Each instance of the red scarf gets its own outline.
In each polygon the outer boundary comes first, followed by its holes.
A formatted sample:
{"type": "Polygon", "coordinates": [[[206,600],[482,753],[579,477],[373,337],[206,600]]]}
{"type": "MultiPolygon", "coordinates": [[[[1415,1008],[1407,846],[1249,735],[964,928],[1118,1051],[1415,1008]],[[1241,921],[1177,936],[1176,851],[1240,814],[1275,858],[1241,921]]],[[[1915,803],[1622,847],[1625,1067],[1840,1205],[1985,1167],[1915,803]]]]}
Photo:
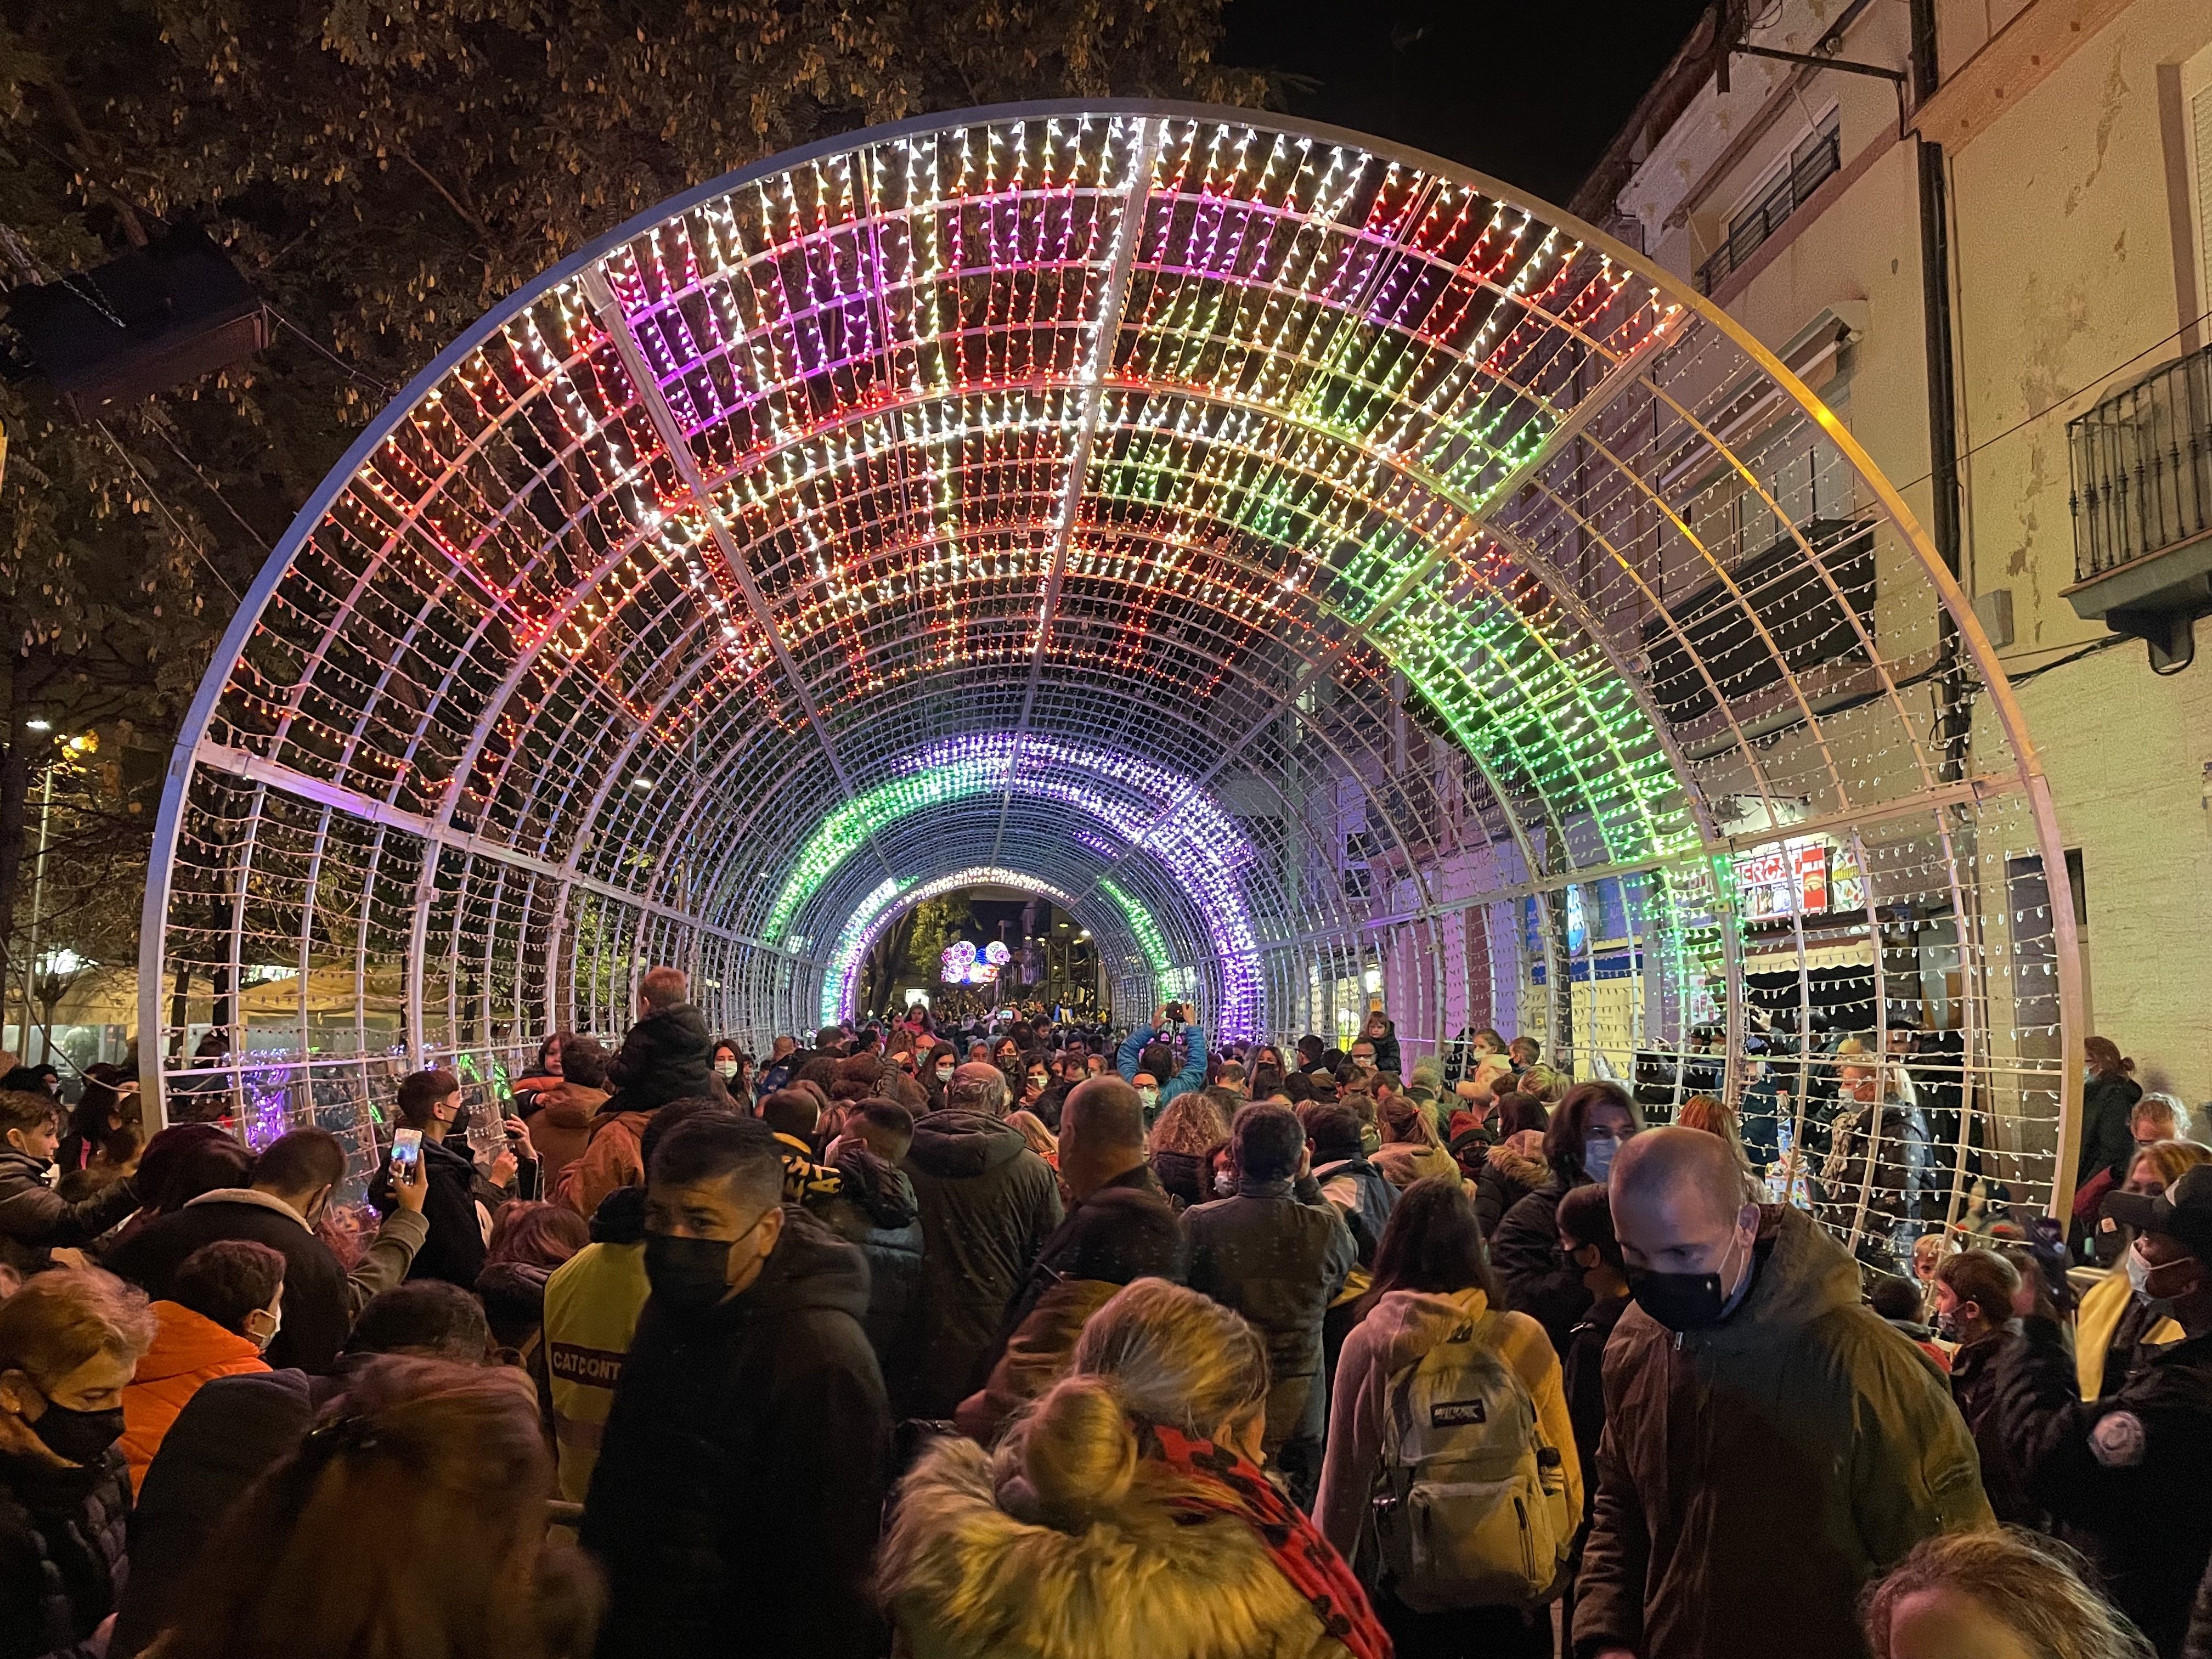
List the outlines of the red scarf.
{"type": "Polygon", "coordinates": [[[1195,1440],[1169,1426],[1154,1426],[1151,1431],[1162,1461],[1191,1480],[1193,1490],[1171,1500],[1184,1513],[1231,1516],[1243,1522],[1256,1534],[1274,1565],[1311,1605],[1327,1634],[1344,1644],[1357,1659],[1390,1659],[1393,1645],[1348,1564],[1303,1514],[1246,1458],[1211,1441],[1195,1440]]]}

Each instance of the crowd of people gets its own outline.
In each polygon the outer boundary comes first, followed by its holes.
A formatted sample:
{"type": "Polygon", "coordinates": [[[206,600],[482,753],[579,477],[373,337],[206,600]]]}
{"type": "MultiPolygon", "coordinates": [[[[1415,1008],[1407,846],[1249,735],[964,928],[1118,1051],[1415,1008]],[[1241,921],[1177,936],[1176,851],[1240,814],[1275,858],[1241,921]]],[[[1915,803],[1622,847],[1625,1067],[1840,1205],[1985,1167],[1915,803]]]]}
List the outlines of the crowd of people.
{"type": "Polygon", "coordinates": [[[1273,1656],[1613,1659],[2212,1659],[2212,1158],[2180,1115],[2108,1088],[2091,1106],[2076,1237],[1947,1228],[1909,1243],[1909,1274],[1872,1273],[1789,1188],[1773,1195],[1730,1105],[1699,1094],[1649,1126],[1636,1090],[1547,1066],[1540,1044],[1485,1030],[1409,1066],[1388,1015],[1372,1012],[1348,1045],[1218,1042],[1177,1003],[1123,1034],[1023,1018],[941,1030],[925,1009],[750,1054],[710,1031],[678,970],[651,969],[619,1046],[556,1032],[499,1107],[501,1146],[471,1152],[471,1089],[435,1068],[399,1085],[366,1190],[373,1225],[342,1218],[362,1174],[331,1133],[297,1127],[251,1154],[222,1122],[179,1122],[137,1146],[123,1079],[69,1115],[36,1079],[0,1091],[0,1657],[647,1659],[701,1653],[962,1659],[1273,1656]]]}

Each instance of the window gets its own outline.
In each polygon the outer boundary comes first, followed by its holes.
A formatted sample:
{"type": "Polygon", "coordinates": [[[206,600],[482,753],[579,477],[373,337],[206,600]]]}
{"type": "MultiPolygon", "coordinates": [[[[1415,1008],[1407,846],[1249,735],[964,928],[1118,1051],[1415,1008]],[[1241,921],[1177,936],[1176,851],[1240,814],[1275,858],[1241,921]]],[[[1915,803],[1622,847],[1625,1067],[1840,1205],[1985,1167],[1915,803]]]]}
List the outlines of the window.
{"type": "Polygon", "coordinates": [[[1753,191],[1747,203],[1729,218],[1727,239],[1698,270],[1699,290],[1709,294],[1743,264],[1840,167],[1839,110],[1832,106],[1815,125],[1814,131],[1795,147],[1789,157],[1753,191]]]}

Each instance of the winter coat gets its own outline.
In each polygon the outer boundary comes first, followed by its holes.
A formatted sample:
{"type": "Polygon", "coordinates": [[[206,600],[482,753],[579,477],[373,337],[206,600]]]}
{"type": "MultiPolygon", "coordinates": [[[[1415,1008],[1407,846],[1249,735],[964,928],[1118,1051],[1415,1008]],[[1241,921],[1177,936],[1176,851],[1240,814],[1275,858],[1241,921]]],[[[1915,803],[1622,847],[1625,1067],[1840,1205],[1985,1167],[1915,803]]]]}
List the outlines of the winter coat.
{"type": "Polygon", "coordinates": [[[1984,1489],[1998,1522],[2044,1531],[2046,1517],[2028,1497],[2018,1447],[2007,1437],[2001,1410],[1999,1381],[2011,1355],[2026,1340],[2010,1325],[2002,1332],[1958,1348],[1947,1361],[1952,1395],[1975,1442],[1984,1489]]]}
{"type": "Polygon", "coordinates": [[[963,1431],[979,1440],[992,1441],[1020,1407],[1043,1392],[1066,1368],[1085,1319],[1115,1291],[1139,1278],[1155,1277],[1182,1284],[1187,1274],[1187,1247],[1177,1218],[1147,1165],[1140,1164],[1095,1191],[1075,1206],[1042,1247],[1029,1274],[1009,1304],[985,1382],[954,1413],[963,1431]]]}
{"type": "Polygon", "coordinates": [[[1491,1146],[1476,1181],[1475,1203],[1480,1227],[1486,1239],[1493,1238],[1502,1220],[1522,1198],[1542,1188],[1551,1179],[1550,1165],[1540,1157],[1529,1158],[1503,1145],[1491,1146]]]}
{"type": "Polygon", "coordinates": [[[131,1504],[123,1456],[112,1448],[96,1465],[58,1468],[27,1456],[0,1455],[0,1659],[39,1659],[42,1656],[87,1656],[92,1652],[82,1645],[114,1608],[127,1569],[125,1556],[126,1516],[131,1504]]]}
{"type": "Polygon", "coordinates": [[[2115,1267],[2082,1293],[2075,1312],[2074,1339],[2077,1376],[2081,1398],[2093,1401],[2109,1389],[2118,1388],[2132,1365],[2139,1344],[2163,1345],[2181,1340],[2185,1334],[2179,1323],[2161,1313],[2154,1317],[2143,1300],[2136,1295],[2123,1267],[2115,1267]]]}
{"type": "Polygon", "coordinates": [[[125,1178],[75,1204],[64,1200],[46,1180],[51,1166],[0,1142],[0,1262],[26,1273],[45,1268],[52,1248],[86,1246],[125,1220],[139,1206],[135,1182],[125,1178]]]}
{"type": "MultiPolygon", "coordinates": [[[[459,1147],[426,1137],[420,1145],[428,1184],[422,1213],[428,1231],[406,1275],[409,1281],[436,1279],[473,1291],[487,1255],[484,1222],[475,1198],[476,1168],[465,1141],[459,1147]]],[[[368,1187],[368,1201],[380,1216],[387,1216],[398,1206],[388,1161],[381,1164],[368,1187]]]]}
{"type": "MultiPolygon", "coordinates": [[[[1382,1294],[1346,1338],[1338,1358],[1328,1417],[1327,1453],[1314,1519],[1320,1530],[1347,1560],[1354,1560],[1371,1515],[1394,1382],[1459,1328],[1482,1319],[1490,1310],[1485,1291],[1472,1287],[1449,1295],[1395,1290],[1382,1294]]],[[[1535,1321],[1506,1311],[1497,1331],[1498,1351],[1534,1398],[1544,1441],[1562,1452],[1571,1515],[1580,1515],[1583,1489],[1559,1358],[1535,1321]]]]}
{"type": "Polygon", "coordinates": [[[726,1096],[712,1069],[714,1040],[699,1010],[690,1004],[681,1004],[643,1017],[629,1028],[607,1074],[611,1094],[600,1109],[604,1115],[651,1111],[678,1097],[705,1097],[720,1100],[726,1096]]]}
{"type": "Polygon", "coordinates": [[[2105,1170],[2112,1170],[2114,1185],[2125,1182],[2136,1152],[2130,1117],[2144,1093],[2140,1085],[2124,1073],[2092,1079],[2083,1088],[2082,1123],[2076,1180],[2077,1191],[2105,1170]]]}
{"type": "Polygon", "coordinates": [[[1316,1163],[1312,1175],[1323,1196],[1343,1210],[1358,1248],[1360,1265],[1370,1267],[1390,1212],[1396,1202],[1398,1189],[1376,1164],[1361,1156],[1316,1163]]]}
{"type": "Polygon", "coordinates": [[[1049,1389],[1070,1369],[1076,1344],[1085,1324],[1124,1285],[1099,1279],[1072,1279],[1051,1285],[1035,1303],[998,1352],[983,1386],[963,1401],[952,1419],[960,1433],[986,1446],[994,1444],[1025,1407],[1049,1389]]]}
{"type": "Polygon", "coordinates": [[[2082,1402],[2062,1329],[2046,1319],[2021,1321],[2021,1341],[2002,1357],[1997,1383],[2002,1430],[2021,1460],[2027,1497],[2051,1515],[2063,1538],[2087,1553],[2100,1569],[2109,1598],[2139,1626],[2163,1656],[2181,1652],[2195,1592],[2212,1549],[2212,1335],[2199,1335],[2161,1348],[2142,1348],[2118,1388],[2093,1402],[2082,1402]]]}
{"type": "Polygon", "coordinates": [[[532,1141],[538,1152],[546,1192],[556,1191],[562,1176],[582,1154],[587,1144],[592,1121],[609,1097],[607,1091],[563,1082],[539,1094],[540,1106],[527,1117],[532,1141]]]}
{"type": "Polygon", "coordinates": [[[921,1119],[904,1167],[915,1190],[925,1238],[920,1316],[893,1374],[903,1415],[944,1419],[981,1382],[1007,1306],[1043,1243],[1063,1218],[1056,1176],[1013,1127],[1000,1118],[967,1110],[945,1110],[921,1119]]]}
{"type": "Polygon", "coordinates": [[[1311,1182],[1244,1180],[1235,1195],[1184,1211],[1181,1222],[1189,1243],[1188,1284],[1250,1322],[1266,1342],[1271,1376],[1264,1443],[1271,1454],[1290,1439],[1319,1437],[1324,1401],[1321,1386],[1323,1317],[1358,1261],[1357,1247],[1341,1211],[1311,1182]]]}
{"type": "Polygon", "coordinates": [[[1396,1034],[1394,1022],[1386,1021],[1385,1033],[1382,1037],[1370,1039],[1375,1053],[1375,1067],[1378,1074],[1403,1078],[1401,1047],[1396,1034]]]}
{"type": "Polygon", "coordinates": [[[167,1433],[140,1489],[129,1521],[129,1573],[110,1650],[111,1659],[125,1659],[149,1645],[173,1619],[180,1597],[189,1595],[203,1547],[236,1501],[267,1469],[295,1448],[320,1408],[344,1387],[342,1376],[313,1377],[296,1369],[264,1370],[213,1379],[192,1395],[167,1433]]]}
{"type": "Polygon", "coordinates": [[[646,1180],[641,1148],[642,1136],[653,1116],[650,1111],[610,1112],[604,1107],[592,1122],[584,1152],[570,1164],[552,1192],[553,1200],[589,1219],[609,1194],[625,1187],[642,1188],[646,1180]]]}
{"type": "Polygon", "coordinates": [[[1210,1201],[1213,1197],[1212,1171],[1204,1154],[1157,1151],[1150,1153],[1150,1161],[1158,1183],[1171,1201],[1178,1200],[1184,1208],[1210,1201]]]}
{"type": "Polygon", "coordinates": [[[1604,1351],[1622,1314],[1629,1305],[1626,1297],[1596,1299],[1572,1329],[1567,1351],[1562,1360],[1563,1385],[1581,1466],[1585,1522],[1595,1499],[1598,1478],[1597,1456],[1606,1419],[1603,1388],[1604,1351]]]}
{"type": "Polygon", "coordinates": [[[276,1249],[286,1257],[283,1325],[264,1358],[271,1367],[296,1367],[314,1374],[329,1370],[349,1329],[353,1310],[345,1272],[332,1252],[283,1200],[247,1188],[210,1192],[143,1228],[116,1249],[106,1265],[118,1275],[141,1286],[155,1301],[167,1298],[174,1273],[187,1256],[204,1244],[222,1240],[249,1240],[276,1249]]]}
{"type": "Polygon", "coordinates": [[[787,1208],[783,1232],[757,1280],[738,1296],[696,1313],[648,1302],[624,1364],[586,1504],[580,1539],[608,1571],[610,1601],[599,1659],[642,1659],[736,1651],[873,1659],[882,1642],[869,1594],[890,1425],[882,1377],[860,1324],[868,1306],[867,1269],[859,1250],[802,1211],[787,1208]]]}
{"type": "Polygon", "coordinates": [[[1504,1285],[1509,1308],[1534,1316],[1545,1327],[1558,1351],[1565,1352],[1575,1324],[1585,1315],[1594,1299],[1583,1284],[1581,1273],[1559,1249],[1556,1216],[1559,1202],[1571,1185],[1555,1174],[1541,1186],[1518,1200],[1507,1210],[1488,1241],[1492,1262],[1504,1285]]]}
{"type": "Polygon", "coordinates": [[[925,1240],[913,1186],[906,1174],[856,1143],[845,1146],[836,1160],[839,1190],[811,1206],[812,1211],[843,1238],[860,1248],[869,1268],[869,1304],[863,1325],[879,1364],[887,1367],[906,1338],[919,1301],[925,1240]]]}
{"type": "Polygon", "coordinates": [[[269,1370],[258,1344],[174,1302],[157,1301],[150,1308],[157,1322],[155,1340],[140,1359],[122,1398],[126,1425],[119,1445],[128,1464],[133,1492],[143,1489],[149,1464],[181,1411],[200,1388],[216,1377],[269,1370]]]}
{"type": "Polygon", "coordinates": [[[1622,1313],[1603,1359],[1607,1426],[1599,1455],[1600,1486],[1577,1583],[1573,1638],[1578,1656],[1621,1647],[1648,1659],[1771,1659],[1783,1632],[1792,1659],[1864,1659],[1854,1602],[1863,1585],[1929,1535],[1991,1525],[1971,1439],[1941,1380],[1907,1342],[1859,1301],[1857,1269],[1839,1243],[1802,1211],[1774,1205],[1763,1211],[1753,1278],[1742,1302],[1717,1326],[1677,1334],[1633,1305],[1622,1313]]]}
{"type": "MultiPolygon", "coordinates": [[[[1184,1026],[1183,1036],[1186,1044],[1184,1065],[1172,1077],[1158,1079],[1159,1094],[1148,1122],[1178,1096],[1205,1087],[1207,1051],[1202,1030],[1195,1024],[1184,1026]]],[[[1134,1083],[1144,1048],[1159,1040],[1154,1028],[1139,1026],[1129,1033],[1116,1054],[1116,1070],[1125,1081],[1134,1083]]]]}
{"type": "Polygon", "coordinates": [[[882,1559],[879,1588],[910,1659],[1346,1659],[1349,1650],[1325,1632],[1313,1607],[1275,1565],[1250,1525],[1233,1515],[1191,1516],[1171,1508],[1161,1486],[1143,1468],[1124,1502],[1076,1534],[1037,1522],[1011,1448],[1001,1448],[997,1462],[969,1439],[943,1438],[932,1443],[902,1484],[882,1559]]]}
{"type": "Polygon", "coordinates": [[[788,1204],[809,1205],[835,1196],[840,1184],[836,1170],[815,1161],[813,1147],[805,1140],[779,1131],[775,1134],[783,1168],[782,1201],[788,1204]]]}

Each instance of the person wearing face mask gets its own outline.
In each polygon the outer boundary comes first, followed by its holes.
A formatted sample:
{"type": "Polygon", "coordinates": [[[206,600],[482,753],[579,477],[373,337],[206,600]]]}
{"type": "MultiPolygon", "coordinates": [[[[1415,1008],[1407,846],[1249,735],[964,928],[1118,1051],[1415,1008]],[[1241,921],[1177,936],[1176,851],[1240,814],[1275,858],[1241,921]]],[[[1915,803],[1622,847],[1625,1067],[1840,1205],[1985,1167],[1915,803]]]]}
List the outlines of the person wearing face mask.
{"type": "MultiPolygon", "coordinates": [[[[2100,1238],[2113,1240],[2110,1253],[2117,1258],[2111,1270],[2081,1295],[2075,1314],[2074,1335],[2078,1382],[2083,1400],[2093,1400],[2118,1386],[2132,1364],[2139,1344],[2161,1345],[2182,1340],[2183,1332],[2162,1310],[2154,1311],[2139,1290],[2146,1267],[2142,1257],[2129,1249],[2133,1236],[2108,1215],[2100,1218],[2100,1238]]],[[[2193,1142],[2166,1140],[2141,1151],[2134,1159],[2124,1190],[2151,1198],[2160,1194],[2188,1169],[2212,1160],[2212,1150],[2193,1142]]]]}
{"type": "Polygon", "coordinates": [[[890,1426],[883,1379],[861,1323],[868,1309],[868,1272],[860,1251],[803,1210],[781,1205],[782,1148],[766,1123],[712,1109],[687,1118],[656,1146],[647,1176],[644,1267],[652,1290],[620,1375],[586,1506],[580,1540],[606,1568],[611,1598],[599,1659],[647,1659],[731,1650],[872,1659],[884,1645],[869,1590],[890,1426]]]}
{"type": "Polygon", "coordinates": [[[1617,1083],[1601,1080],[1577,1085],[1568,1091],[1546,1127],[1542,1149],[1549,1173],[1543,1184],[1515,1201],[1498,1224],[1490,1243],[1492,1260],[1506,1288],[1508,1307],[1539,1320],[1563,1356],[1576,1326],[1592,1300],[1579,1269],[1562,1257],[1558,1244],[1557,1209],[1565,1193],[1583,1184],[1606,1184],[1615,1155],[1626,1141],[1643,1128],[1637,1108],[1626,1091],[1617,1083]]]}
{"type": "Polygon", "coordinates": [[[169,1429],[198,1389],[217,1377],[270,1370],[262,1356],[282,1327],[284,1258],[266,1246],[243,1240],[219,1242],[200,1248],[180,1266],[171,1285],[170,1298],[151,1305],[157,1328],[154,1343],[141,1358],[123,1400],[126,1425],[121,1442],[135,1492],[143,1489],[148,1469],[169,1429]]]}
{"type": "Polygon", "coordinates": [[[746,1058],[739,1046],[732,1040],[724,1039],[717,1042],[713,1050],[711,1063],[713,1070],[733,1100],[744,1100],[747,1085],[745,1075],[746,1058]]]}
{"type": "Polygon", "coordinates": [[[1578,1580],[1572,1631],[1575,1659],[1771,1659],[1784,1632],[1791,1659],[1864,1659],[1854,1607],[1860,1589],[1929,1535],[1992,1525],[1971,1438],[1938,1375],[1860,1298],[1858,1271],[1843,1246],[1802,1211],[1745,1202],[1741,1171],[1727,1143],[1703,1132],[1670,1126],[1637,1135],[1620,1149],[1607,1184],[1632,1300],[1604,1353],[1606,1435],[1599,1453],[1599,1489],[1578,1580]]]}
{"type": "Polygon", "coordinates": [[[1948,1363],[1953,1396],[1975,1438],[1985,1493],[1999,1522],[2041,1528],[2045,1517],[2027,1497],[2015,1450],[2006,1439],[1997,1403],[1997,1380],[2007,1356],[2022,1342],[2015,1320],[2023,1304],[2032,1305],[2033,1286],[2024,1287],[2021,1272],[2003,1256],[1986,1249],[1973,1249],[1942,1258],[1936,1270],[1936,1334],[1957,1346],[1948,1363]]]}
{"type": "Polygon", "coordinates": [[[2141,1295],[2182,1330],[2181,1340],[2140,1347],[2119,1385],[2094,1401],[2082,1401],[2062,1327],[2048,1318],[2023,1319],[2023,1341],[1999,1369],[1999,1400],[2006,1437],[2017,1448],[2029,1496],[2052,1515],[2061,1536],[2091,1556],[2105,1572],[2109,1595],[2168,1659],[2182,1653],[2195,1590],[2212,1552],[2212,1165],[2187,1169],[2160,1197],[2122,1191],[2106,1195],[2102,1211],[2136,1232],[2130,1249],[2140,1260],[2141,1295]]]}
{"type": "Polygon", "coordinates": [[[1190,1010],[1179,1002],[1164,1004],[1150,1025],[1139,1025],[1126,1037],[1116,1056],[1116,1070],[1124,1079],[1137,1087],[1139,1073],[1149,1075],[1158,1092],[1157,1100],[1147,1106],[1150,1114],[1182,1095],[1206,1086],[1207,1049],[1202,1029],[1196,1023],[1186,1023],[1190,1010]],[[1186,1045],[1184,1061],[1178,1070],[1171,1040],[1179,1034],[1186,1045]]]}
{"type": "Polygon", "coordinates": [[[930,1052],[925,1076],[928,1110],[933,1112],[945,1109],[945,1097],[959,1062],[951,1048],[940,1046],[930,1052]]]}
{"type": "Polygon", "coordinates": [[[36,1275],[0,1304],[0,1659],[103,1651],[126,1571],[124,1556],[130,1497],[125,1460],[115,1443],[125,1430],[124,1397],[135,1365],[154,1339],[156,1324],[143,1297],[106,1272],[64,1268],[36,1275]]]}
{"type": "Polygon", "coordinates": [[[49,1095],[22,1091],[0,1091],[0,1262],[27,1273],[46,1267],[52,1248],[86,1246],[130,1216],[140,1203],[137,1188],[130,1177],[74,1204],[64,1200],[49,1183],[60,1139],[60,1108],[49,1095]]]}
{"type": "Polygon", "coordinates": [[[290,1131],[269,1145],[253,1163],[250,1186],[211,1190],[131,1236],[112,1252],[106,1265],[157,1299],[172,1299],[174,1277],[185,1260],[204,1245],[223,1239],[244,1239],[273,1248],[285,1258],[286,1304],[283,1325],[265,1353],[269,1364],[320,1374],[331,1369],[354,1314],[377,1293],[403,1280],[428,1233],[422,1212],[429,1181],[422,1162],[392,1187],[394,1206],[350,1275],[313,1230],[348,1171],[345,1150],[336,1136],[318,1127],[290,1131]]]}

